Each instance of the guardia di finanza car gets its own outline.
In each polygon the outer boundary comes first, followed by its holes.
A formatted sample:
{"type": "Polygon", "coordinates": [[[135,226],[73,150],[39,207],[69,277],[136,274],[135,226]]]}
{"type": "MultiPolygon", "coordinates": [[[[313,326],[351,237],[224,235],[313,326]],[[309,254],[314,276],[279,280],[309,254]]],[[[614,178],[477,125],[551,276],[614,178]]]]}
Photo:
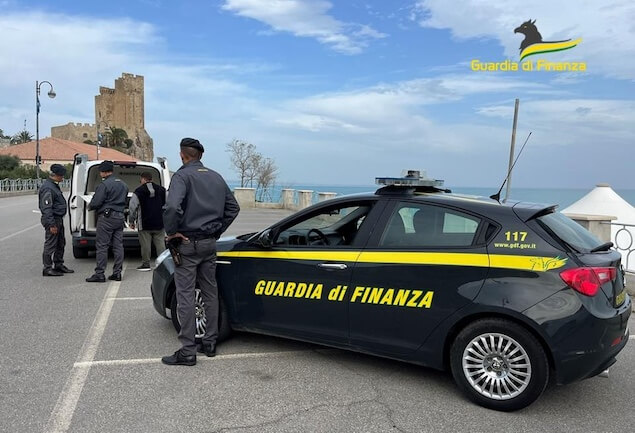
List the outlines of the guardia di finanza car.
{"type": "MultiPolygon", "coordinates": [[[[610,367],[629,339],[627,325],[632,303],[626,294],[620,254],[551,206],[519,202],[500,203],[494,200],[450,194],[441,188],[439,181],[393,178],[375,192],[331,199],[298,212],[263,231],[219,240],[217,276],[221,301],[220,338],[226,338],[232,329],[279,336],[382,356],[443,370],[450,370],[459,388],[478,405],[507,412],[525,407],[540,396],[550,379],[562,385],[597,375],[610,367]]],[[[173,262],[167,251],[158,258],[151,288],[155,309],[179,327],[176,307],[173,262]]],[[[204,334],[205,320],[200,297],[197,301],[197,324],[200,335],[204,334]]]]}

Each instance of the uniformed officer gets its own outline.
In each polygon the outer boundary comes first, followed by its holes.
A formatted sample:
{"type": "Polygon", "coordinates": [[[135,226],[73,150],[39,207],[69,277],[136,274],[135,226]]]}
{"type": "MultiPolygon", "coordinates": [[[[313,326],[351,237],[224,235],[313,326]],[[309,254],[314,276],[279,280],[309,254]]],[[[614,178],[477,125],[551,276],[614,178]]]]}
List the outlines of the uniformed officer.
{"type": "Polygon", "coordinates": [[[103,161],[99,167],[100,172],[103,182],[97,186],[94,196],[88,206],[88,210],[95,210],[97,215],[96,244],[96,264],[95,273],[85,281],[89,282],[105,282],[105,270],[107,263],[109,246],[112,245],[114,257],[113,273],[107,279],[121,282],[121,274],[124,256],[123,241],[124,213],[128,191],[127,185],[113,175],[114,165],[112,161],[103,161]]]}
{"type": "Polygon", "coordinates": [[[43,276],[61,276],[65,273],[72,273],[75,272],[64,265],[65,236],[64,231],[63,218],[66,214],[67,209],[67,205],[62,192],[58,184],[62,181],[66,172],[66,168],[59,164],[53,164],[50,168],[50,175],[49,179],[45,180],[39,190],[39,206],[41,213],[41,222],[45,230],[45,240],[43,252],[43,276]]]}
{"type": "Polygon", "coordinates": [[[168,242],[180,241],[179,250],[181,258],[181,265],[175,268],[177,308],[181,329],[178,336],[182,347],[173,354],[162,358],[162,362],[169,365],[195,365],[197,348],[195,341],[196,324],[195,311],[195,287],[197,282],[205,307],[207,326],[199,351],[211,357],[216,355],[216,342],[218,334],[218,290],[215,277],[216,265],[216,241],[235,219],[239,211],[239,206],[228,186],[220,174],[203,166],[200,160],[205,149],[197,139],[183,138],[180,144],[180,156],[184,165],[172,176],[163,216],[168,242]]]}

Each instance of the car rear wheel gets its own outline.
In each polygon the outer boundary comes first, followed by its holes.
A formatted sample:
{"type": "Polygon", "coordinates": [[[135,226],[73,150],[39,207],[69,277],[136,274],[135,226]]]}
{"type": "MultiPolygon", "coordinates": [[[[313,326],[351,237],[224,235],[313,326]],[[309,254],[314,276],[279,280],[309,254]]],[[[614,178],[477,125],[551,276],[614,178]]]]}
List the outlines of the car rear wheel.
{"type": "MultiPolygon", "coordinates": [[[[195,339],[200,342],[205,333],[207,325],[207,319],[205,313],[203,300],[199,289],[195,289],[195,303],[196,325],[195,339]]],[[[231,329],[229,324],[229,320],[225,304],[221,296],[219,296],[218,340],[216,341],[222,341],[227,339],[231,333],[231,329]]],[[[178,313],[176,296],[173,292],[170,307],[173,326],[178,333],[181,327],[178,318],[178,313]]]]}
{"type": "Polygon", "coordinates": [[[532,334],[514,322],[502,319],[484,319],[471,323],[458,334],[451,347],[450,362],[453,376],[458,386],[471,400],[484,407],[502,411],[512,411],[524,408],[536,400],[544,390],[549,380],[549,367],[547,357],[542,346],[532,334]]]}

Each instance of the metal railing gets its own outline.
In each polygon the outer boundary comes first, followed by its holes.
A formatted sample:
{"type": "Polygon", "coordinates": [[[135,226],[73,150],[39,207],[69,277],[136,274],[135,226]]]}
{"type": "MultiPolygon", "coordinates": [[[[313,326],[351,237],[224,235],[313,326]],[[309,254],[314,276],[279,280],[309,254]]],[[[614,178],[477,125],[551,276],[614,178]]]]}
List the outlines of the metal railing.
{"type": "Polygon", "coordinates": [[[631,224],[617,223],[609,223],[610,225],[618,228],[614,235],[612,235],[612,241],[616,250],[622,254],[622,263],[625,269],[630,272],[635,272],[635,262],[631,261],[632,257],[635,261],[635,256],[631,257],[631,256],[635,251],[635,225],[631,224]]]}
{"type": "MultiPolygon", "coordinates": [[[[11,193],[30,192],[34,192],[38,190],[44,180],[45,179],[0,179],[0,193],[11,193]]],[[[70,179],[65,179],[59,183],[60,188],[65,189],[70,188],[70,179]]]]}

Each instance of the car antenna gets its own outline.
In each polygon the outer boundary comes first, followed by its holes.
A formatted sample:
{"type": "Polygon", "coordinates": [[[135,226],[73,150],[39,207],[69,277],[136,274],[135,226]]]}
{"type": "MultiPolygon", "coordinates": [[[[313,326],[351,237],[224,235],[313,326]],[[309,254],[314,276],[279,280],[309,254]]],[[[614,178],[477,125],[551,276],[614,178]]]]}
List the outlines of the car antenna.
{"type": "Polygon", "coordinates": [[[496,194],[490,196],[490,198],[495,200],[500,203],[500,195],[503,188],[508,180],[511,173],[524,148],[528,141],[532,133],[530,131],[526,139],[519,152],[509,170],[506,177],[503,182],[499,190],[496,194]]]}

